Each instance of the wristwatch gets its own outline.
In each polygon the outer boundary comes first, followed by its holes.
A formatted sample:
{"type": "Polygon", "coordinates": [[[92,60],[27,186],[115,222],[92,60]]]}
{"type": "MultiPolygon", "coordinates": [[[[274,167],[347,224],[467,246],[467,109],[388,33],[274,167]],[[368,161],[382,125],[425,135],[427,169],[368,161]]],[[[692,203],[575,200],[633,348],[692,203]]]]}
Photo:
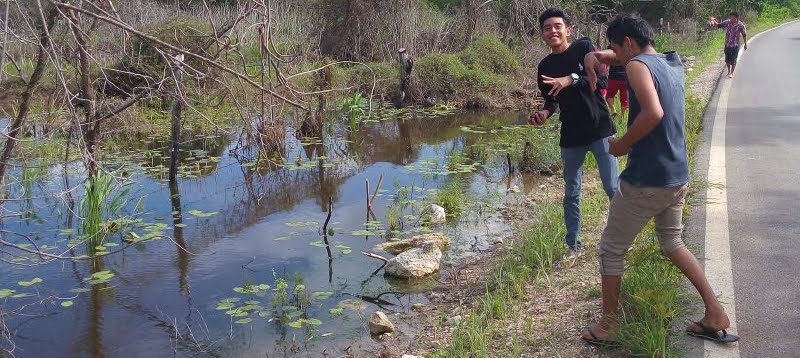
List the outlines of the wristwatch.
{"type": "Polygon", "coordinates": [[[579,75],[575,73],[571,73],[570,76],[572,79],[572,86],[577,85],[580,79],[579,75]]]}

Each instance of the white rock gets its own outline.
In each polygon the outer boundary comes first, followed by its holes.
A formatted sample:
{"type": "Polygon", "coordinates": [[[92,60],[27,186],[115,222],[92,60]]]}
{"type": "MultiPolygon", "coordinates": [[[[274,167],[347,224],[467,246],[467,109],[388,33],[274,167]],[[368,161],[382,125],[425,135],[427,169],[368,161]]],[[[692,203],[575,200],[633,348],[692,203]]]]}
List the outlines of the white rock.
{"type": "Polygon", "coordinates": [[[375,335],[381,335],[386,333],[390,333],[395,331],[395,327],[393,323],[389,320],[385,313],[379,311],[375,311],[370,317],[369,322],[369,326],[370,334],[375,335]]]}
{"type": "Polygon", "coordinates": [[[512,193],[518,193],[520,192],[520,188],[516,185],[514,185],[507,189],[507,192],[512,193]]]}
{"type": "Polygon", "coordinates": [[[499,244],[503,244],[504,241],[503,238],[499,237],[496,237],[492,239],[492,243],[496,245],[499,244]]]}
{"type": "Polygon", "coordinates": [[[444,208],[436,204],[431,204],[430,209],[429,207],[430,213],[430,220],[432,224],[440,224],[445,223],[446,219],[446,213],[444,208]]]}
{"type": "Polygon", "coordinates": [[[543,185],[539,185],[539,189],[545,189],[546,187],[546,186],[542,184],[543,185]]]}
{"type": "Polygon", "coordinates": [[[394,276],[406,278],[417,278],[425,276],[435,272],[439,270],[442,253],[438,246],[434,243],[428,242],[421,247],[413,248],[400,254],[389,260],[384,269],[387,274],[394,276]]]}
{"type": "Polygon", "coordinates": [[[385,242],[378,245],[377,247],[382,250],[392,254],[397,255],[412,248],[422,246],[427,242],[432,242],[438,245],[441,250],[445,250],[451,241],[442,233],[428,233],[401,240],[385,242]]]}

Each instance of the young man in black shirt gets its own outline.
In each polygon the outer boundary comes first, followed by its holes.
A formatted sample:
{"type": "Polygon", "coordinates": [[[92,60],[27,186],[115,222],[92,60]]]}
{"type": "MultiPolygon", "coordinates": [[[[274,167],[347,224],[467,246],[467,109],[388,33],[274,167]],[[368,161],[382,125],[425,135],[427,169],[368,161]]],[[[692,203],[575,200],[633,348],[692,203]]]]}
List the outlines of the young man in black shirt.
{"type": "MultiPolygon", "coordinates": [[[[596,160],[605,192],[611,198],[617,189],[618,169],[616,158],[608,152],[608,138],[616,132],[600,89],[593,90],[588,82],[583,64],[585,55],[596,50],[587,38],[570,43],[571,30],[570,25],[563,11],[559,9],[548,9],[541,14],[539,21],[542,38],[552,52],[538,64],[538,85],[545,102],[544,108],[530,116],[529,123],[541,126],[559,108],[561,125],[560,144],[564,170],[565,191],[563,202],[565,223],[567,230],[565,240],[568,247],[565,257],[571,264],[581,254],[580,225],[580,201],[582,168],[587,152],[591,151],[596,160]]],[[[606,87],[602,83],[599,87],[606,87]]]]}

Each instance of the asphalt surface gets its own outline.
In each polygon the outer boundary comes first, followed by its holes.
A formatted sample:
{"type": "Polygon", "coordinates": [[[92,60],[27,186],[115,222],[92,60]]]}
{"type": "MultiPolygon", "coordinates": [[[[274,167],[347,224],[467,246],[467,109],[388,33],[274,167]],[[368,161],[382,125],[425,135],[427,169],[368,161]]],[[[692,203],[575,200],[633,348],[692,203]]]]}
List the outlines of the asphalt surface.
{"type": "Polygon", "coordinates": [[[743,338],[739,345],[741,357],[800,357],[800,21],[764,34],[754,40],[749,50],[742,55],[733,80],[723,77],[720,81],[733,81],[728,102],[727,110],[726,147],[726,169],[730,242],[737,322],[736,331],[743,338]]]}

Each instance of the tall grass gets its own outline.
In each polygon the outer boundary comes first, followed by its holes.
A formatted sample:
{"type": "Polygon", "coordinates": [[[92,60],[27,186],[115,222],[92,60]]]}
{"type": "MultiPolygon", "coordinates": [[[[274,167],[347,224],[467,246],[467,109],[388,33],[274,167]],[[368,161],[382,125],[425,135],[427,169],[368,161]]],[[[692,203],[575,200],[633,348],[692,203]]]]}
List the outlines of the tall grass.
{"type": "Polygon", "coordinates": [[[87,244],[88,252],[92,254],[95,252],[94,248],[103,242],[107,232],[103,228],[103,223],[108,219],[114,216],[118,216],[126,204],[126,196],[131,188],[124,186],[120,190],[116,190],[114,177],[101,171],[96,177],[87,179],[84,186],[84,194],[79,203],[79,214],[81,218],[81,233],[87,244]]]}

